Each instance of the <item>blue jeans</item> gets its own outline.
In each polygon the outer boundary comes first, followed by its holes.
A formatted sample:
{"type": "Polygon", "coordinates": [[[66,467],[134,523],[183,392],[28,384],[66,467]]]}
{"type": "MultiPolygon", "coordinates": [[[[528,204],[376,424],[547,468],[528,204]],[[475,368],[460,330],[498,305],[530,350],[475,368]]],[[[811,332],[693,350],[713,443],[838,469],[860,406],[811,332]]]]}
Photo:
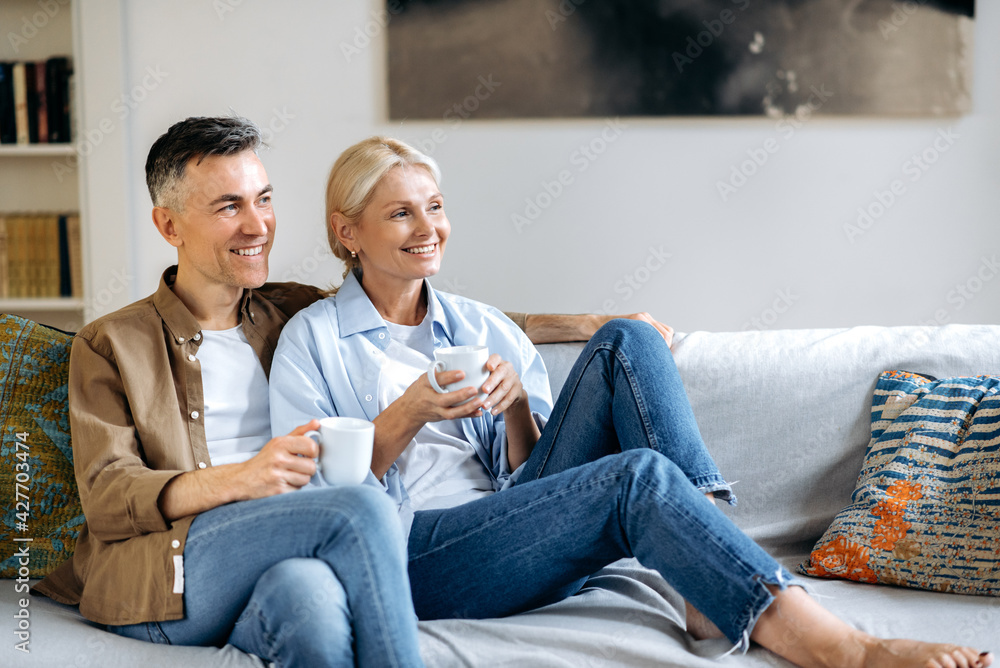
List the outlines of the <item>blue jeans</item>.
{"type": "Polygon", "coordinates": [[[421,666],[416,619],[410,598],[403,541],[394,505],[383,492],[368,486],[311,488],[272,497],[224,505],[199,515],[191,525],[184,550],[184,619],[110,627],[110,631],[128,637],[160,643],[219,646],[228,643],[284,668],[294,666],[421,666]]]}
{"type": "Polygon", "coordinates": [[[733,501],[730,490],[707,453],[671,355],[656,329],[645,323],[618,319],[602,328],[586,346],[566,382],[541,437],[514,487],[452,509],[417,511],[408,542],[410,578],[416,612],[421,619],[498,617],[536,608],[576,593],[589,575],[620,558],[631,557],[659,572],[681,595],[714,622],[730,641],[746,649],[753,624],[774,598],[766,585],[786,586],[793,577],[742,532],[705,497],[706,492],[733,501]]]}

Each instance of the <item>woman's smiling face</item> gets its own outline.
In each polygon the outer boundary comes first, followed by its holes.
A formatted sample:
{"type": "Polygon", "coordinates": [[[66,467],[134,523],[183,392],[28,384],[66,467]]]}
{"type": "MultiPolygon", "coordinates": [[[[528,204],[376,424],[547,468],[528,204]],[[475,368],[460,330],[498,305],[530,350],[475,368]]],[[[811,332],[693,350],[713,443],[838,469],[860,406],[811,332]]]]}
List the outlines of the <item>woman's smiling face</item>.
{"type": "Polygon", "coordinates": [[[366,279],[374,279],[380,282],[403,282],[420,281],[439,272],[446,241],[450,233],[450,224],[444,211],[443,196],[430,172],[422,166],[395,166],[388,171],[373,191],[372,199],[351,229],[353,238],[348,247],[357,253],[366,279]]]}

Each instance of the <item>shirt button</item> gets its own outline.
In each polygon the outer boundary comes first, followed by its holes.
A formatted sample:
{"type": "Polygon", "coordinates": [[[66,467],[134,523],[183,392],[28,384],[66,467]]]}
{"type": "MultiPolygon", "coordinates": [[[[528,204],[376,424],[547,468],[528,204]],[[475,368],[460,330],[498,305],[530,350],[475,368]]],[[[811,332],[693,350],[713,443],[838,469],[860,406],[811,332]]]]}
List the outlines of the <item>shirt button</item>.
{"type": "Polygon", "coordinates": [[[188,360],[192,362],[196,361],[196,356],[193,354],[189,354],[188,356],[188,360]]]}
{"type": "Polygon", "coordinates": [[[185,338],[183,337],[177,337],[178,344],[179,343],[183,343],[185,340],[185,338]]]}
{"type": "Polygon", "coordinates": [[[205,462],[199,462],[198,464],[198,468],[200,469],[204,469],[208,467],[207,466],[205,462]]]}
{"type": "Polygon", "coordinates": [[[199,415],[200,415],[198,411],[192,411],[191,414],[190,413],[192,419],[198,419],[199,415]]]}
{"type": "Polygon", "coordinates": [[[171,547],[174,548],[179,548],[180,546],[180,541],[176,539],[174,539],[171,543],[171,547]]]}
{"type": "Polygon", "coordinates": [[[372,395],[368,394],[365,398],[368,402],[372,401],[372,395]]]}
{"type": "Polygon", "coordinates": [[[385,333],[379,333],[378,338],[380,339],[384,339],[385,337],[385,333]]]}
{"type": "Polygon", "coordinates": [[[193,336],[193,340],[198,341],[201,339],[201,334],[199,333],[197,333],[193,336]]]}

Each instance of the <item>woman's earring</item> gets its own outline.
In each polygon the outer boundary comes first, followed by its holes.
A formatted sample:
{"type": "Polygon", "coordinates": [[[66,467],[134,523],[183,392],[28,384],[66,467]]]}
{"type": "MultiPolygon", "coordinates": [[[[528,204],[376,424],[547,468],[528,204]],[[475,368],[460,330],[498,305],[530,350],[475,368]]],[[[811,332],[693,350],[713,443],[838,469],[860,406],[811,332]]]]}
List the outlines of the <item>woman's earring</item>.
{"type": "Polygon", "coordinates": [[[351,256],[354,260],[355,259],[357,258],[357,254],[356,252],[352,250],[351,252],[351,256]]]}

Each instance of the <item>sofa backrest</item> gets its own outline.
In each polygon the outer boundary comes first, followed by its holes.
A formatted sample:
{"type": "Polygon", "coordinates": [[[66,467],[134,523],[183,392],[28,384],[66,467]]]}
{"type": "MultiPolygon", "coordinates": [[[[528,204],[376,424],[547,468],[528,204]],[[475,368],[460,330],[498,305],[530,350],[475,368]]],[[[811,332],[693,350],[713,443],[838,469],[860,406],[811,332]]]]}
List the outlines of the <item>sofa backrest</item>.
{"type": "MultiPolygon", "coordinates": [[[[733,483],[740,505],[727,511],[743,529],[772,552],[801,549],[815,541],[849,500],[869,441],[870,402],[878,373],[895,368],[942,378],[961,375],[1000,374],[1000,325],[948,325],[941,327],[890,327],[677,334],[673,353],[703,435],[724,476],[733,483]]],[[[0,314],[0,425],[2,429],[0,498],[6,509],[0,531],[0,541],[8,542],[15,536],[32,537],[32,577],[42,576],[71,553],[83,518],[74,477],[65,392],[71,336],[17,317],[0,314]],[[30,482],[28,531],[19,530],[17,487],[19,463],[27,463],[30,482]],[[28,447],[20,446],[18,434],[28,434],[28,447]]],[[[585,344],[573,343],[538,346],[549,372],[554,397],[585,344]]],[[[17,565],[4,561],[2,577],[12,577],[17,565]]]]}
{"type": "MultiPolygon", "coordinates": [[[[835,516],[849,501],[870,439],[870,405],[877,377],[884,370],[900,369],[937,377],[1000,374],[1000,325],[947,325],[939,327],[870,327],[718,333],[698,332],[676,336],[673,353],[704,439],[724,476],[733,484],[739,505],[726,511],[752,537],[774,553],[801,552],[817,540],[835,516]]],[[[560,387],[583,344],[540,346],[553,383],[560,387]]]]}

